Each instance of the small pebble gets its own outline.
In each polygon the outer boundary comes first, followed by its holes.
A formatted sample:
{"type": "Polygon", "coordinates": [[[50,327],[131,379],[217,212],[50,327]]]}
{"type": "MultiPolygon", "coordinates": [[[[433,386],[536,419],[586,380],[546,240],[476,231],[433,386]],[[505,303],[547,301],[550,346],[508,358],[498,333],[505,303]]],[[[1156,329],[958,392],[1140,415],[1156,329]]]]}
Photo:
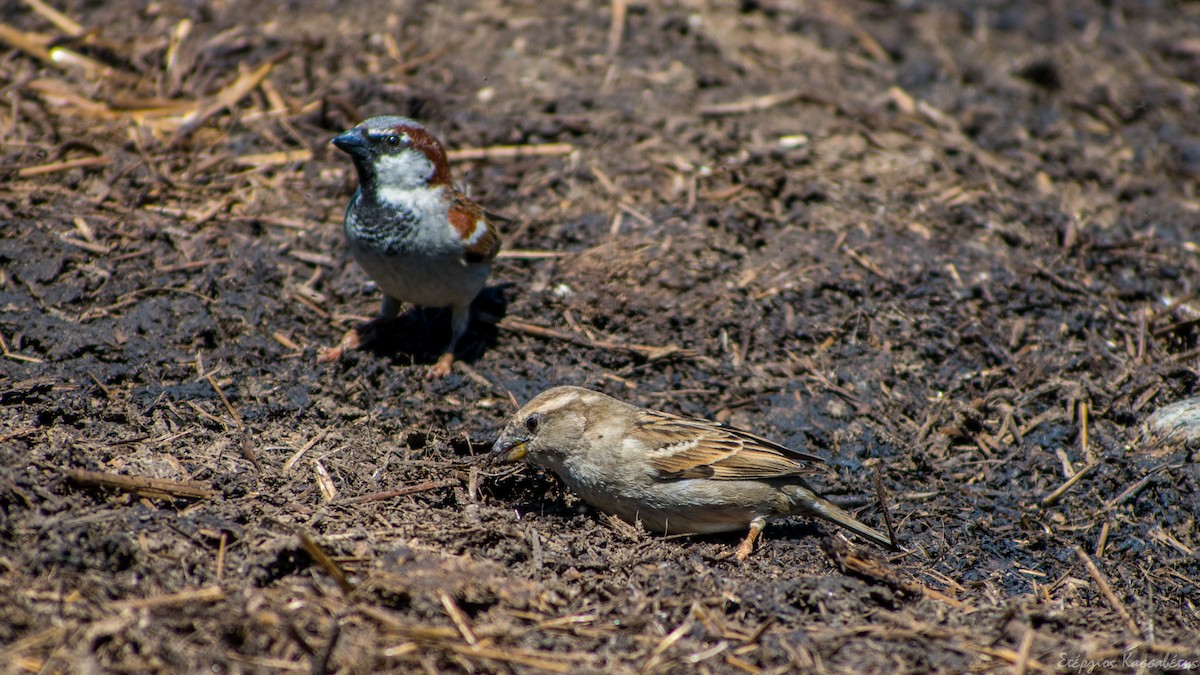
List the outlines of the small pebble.
{"type": "Polygon", "coordinates": [[[1177,442],[1200,442],[1200,397],[1194,397],[1164,406],[1156,411],[1147,418],[1146,425],[1148,431],[1156,437],[1165,440],[1177,442]]]}

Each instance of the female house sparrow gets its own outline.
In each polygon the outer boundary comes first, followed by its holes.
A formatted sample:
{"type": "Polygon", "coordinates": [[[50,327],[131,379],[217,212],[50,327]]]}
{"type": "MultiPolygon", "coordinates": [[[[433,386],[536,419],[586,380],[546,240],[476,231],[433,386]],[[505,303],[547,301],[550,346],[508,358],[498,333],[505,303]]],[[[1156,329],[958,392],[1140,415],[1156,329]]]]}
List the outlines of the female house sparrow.
{"type": "Polygon", "coordinates": [[[513,415],[491,451],[505,461],[527,460],[552,469],[571,489],[595,508],[631,523],[639,520],[650,530],[665,533],[710,533],[750,529],[735,553],[739,562],[751,553],[754,541],[768,520],[794,515],[814,516],[833,522],[876,544],[896,551],[899,547],[886,535],[862,523],[838,506],[814,493],[800,476],[817,472],[812,465],[824,462],[820,457],[788,449],[761,437],[726,425],[636,407],[595,391],[563,385],[539,394],[513,415]]]}
{"type": "Polygon", "coordinates": [[[430,372],[436,378],[450,373],[455,347],[468,326],[470,304],[483,287],[500,246],[500,234],[485,211],[452,186],[446,154],[440,142],[419,123],[401,116],[382,116],[368,119],[332,139],[334,145],[351,156],[360,184],[347,206],[343,227],[354,258],[385,294],[378,317],[349,331],[336,347],[323,349],[318,359],[321,363],[339,359],[345,350],[359,348],[365,335],[398,315],[402,301],[425,307],[450,307],[452,331],[449,345],[430,372]]]}

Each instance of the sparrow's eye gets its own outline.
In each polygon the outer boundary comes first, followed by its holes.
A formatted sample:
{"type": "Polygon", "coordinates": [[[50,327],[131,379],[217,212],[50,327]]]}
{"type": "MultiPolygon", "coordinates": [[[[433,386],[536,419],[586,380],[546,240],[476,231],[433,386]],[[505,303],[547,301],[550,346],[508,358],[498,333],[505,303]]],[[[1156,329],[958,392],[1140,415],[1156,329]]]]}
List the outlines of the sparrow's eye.
{"type": "Polygon", "coordinates": [[[401,143],[401,139],[399,135],[395,134],[391,134],[385,137],[384,141],[388,146],[393,147],[398,147],[401,143]]]}
{"type": "Polygon", "coordinates": [[[540,425],[542,417],[540,413],[535,413],[527,418],[524,423],[528,432],[535,433],[538,429],[540,425]]]}

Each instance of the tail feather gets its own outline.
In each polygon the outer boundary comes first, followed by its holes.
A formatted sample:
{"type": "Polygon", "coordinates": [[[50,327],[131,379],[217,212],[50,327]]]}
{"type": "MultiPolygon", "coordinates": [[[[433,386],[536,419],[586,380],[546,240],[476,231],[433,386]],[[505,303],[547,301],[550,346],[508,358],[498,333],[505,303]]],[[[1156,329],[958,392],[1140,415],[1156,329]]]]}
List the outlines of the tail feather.
{"type": "Polygon", "coordinates": [[[893,551],[900,551],[904,550],[889,536],[859,521],[846,511],[830,501],[814,494],[813,502],[809,505],[811,509],[810,513],[844,528],[875,544],[893,551]]]}

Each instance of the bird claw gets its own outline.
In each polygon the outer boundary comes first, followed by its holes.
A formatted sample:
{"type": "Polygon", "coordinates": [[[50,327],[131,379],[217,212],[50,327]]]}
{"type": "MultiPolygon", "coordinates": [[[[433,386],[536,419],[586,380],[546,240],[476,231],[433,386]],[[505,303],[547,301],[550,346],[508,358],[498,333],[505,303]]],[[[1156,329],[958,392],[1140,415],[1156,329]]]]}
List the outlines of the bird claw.
{"type": "Polygon", "coordinates": [[[765,521],[755,520],[751,522],[748,533],[736,550],[736,558],[738,562],[742,562],[752,553],[755,541],[765,525],[765,521]]]}
{"type": "Polygon", "coordinates": [[[428,375],[430,379],[441,379],[451,373],[454,360],[454,356],[453,352],[447,352],[439,357],[438,361],[434,365],[430,367],[428,375]]]}
{"type": "Polygon", "coordinates": [[[738,562],[743,562],[752,553],[753,547],[753,539],[747,537],[738,547],[735,556],[738,562]]]}
{"type": "Polygon", "coordinates": [[[348,330],[336,347],[324,347],[319,350],[317,361],[319,363],[327,363],[339,361],[346,352],[358,349],[361,345],[361,336],[357,328],[353,328],[348,330]]]}

